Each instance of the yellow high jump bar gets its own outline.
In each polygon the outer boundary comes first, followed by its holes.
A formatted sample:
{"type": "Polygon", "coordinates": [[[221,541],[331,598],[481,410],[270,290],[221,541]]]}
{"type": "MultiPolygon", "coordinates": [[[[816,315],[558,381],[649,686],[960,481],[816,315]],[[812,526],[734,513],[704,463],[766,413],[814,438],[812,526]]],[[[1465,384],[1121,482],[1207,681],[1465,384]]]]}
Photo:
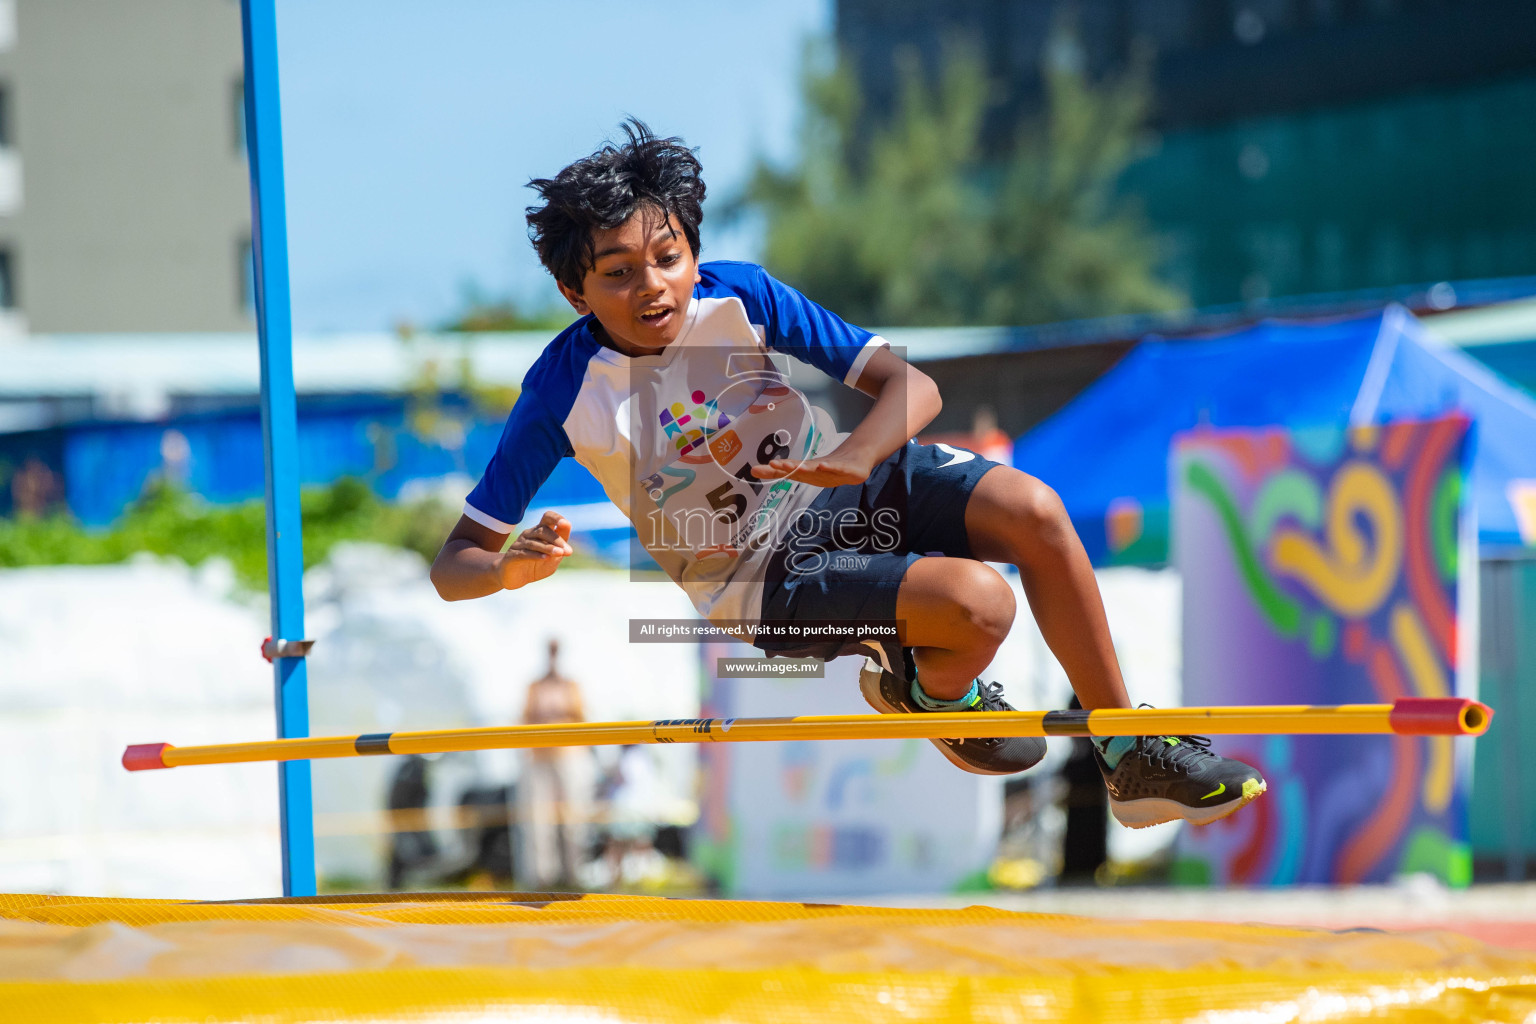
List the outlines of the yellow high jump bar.
{"type": "Polygon", "coordinates": [[[121,761],[129,771],[200,765],[395,754],[422,754],[494,749],[643,744],[906,738],[980,738],[1004,736],[1075,736],[1331,734],[1482,735],[1494,712],[1484,704],[1465,698],[1401,698],[1392,704],[1201,707],[1177,709],[1124,709],[1081,711],[1020,711],[979,714],[942,713],[738,719],[690,719],[635,722],[548,724],[297,738],[183,747],[162,743],[129,745],[121,761]]]}

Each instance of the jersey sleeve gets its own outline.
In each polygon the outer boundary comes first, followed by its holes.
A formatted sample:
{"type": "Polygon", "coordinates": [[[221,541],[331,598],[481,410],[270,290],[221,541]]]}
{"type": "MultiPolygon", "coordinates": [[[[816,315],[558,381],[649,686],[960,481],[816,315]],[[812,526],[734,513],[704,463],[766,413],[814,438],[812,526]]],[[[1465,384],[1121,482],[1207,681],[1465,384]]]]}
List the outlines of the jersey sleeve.
{"type": "Polygon", "coordinates": [[[564,427],[556,421],[536,394],[525,388],[513,406],[496,448],[480,480],[466,500],[463,515],[501,533],[512,533],[526,511],[534,495],[553,472],[561,459],[572,452],[564,427]]]}
{"type": "Polygon", "coordinates": [[[769,348],[792,356],[817,368],[850,386],[855,384],[868,361],[880,348],[889,346],[886,340],[864,329],[847,323],[795,289],[776,280],[765,271],[758,269],[759,300],[766,314],[766,343],[769,348]]]}

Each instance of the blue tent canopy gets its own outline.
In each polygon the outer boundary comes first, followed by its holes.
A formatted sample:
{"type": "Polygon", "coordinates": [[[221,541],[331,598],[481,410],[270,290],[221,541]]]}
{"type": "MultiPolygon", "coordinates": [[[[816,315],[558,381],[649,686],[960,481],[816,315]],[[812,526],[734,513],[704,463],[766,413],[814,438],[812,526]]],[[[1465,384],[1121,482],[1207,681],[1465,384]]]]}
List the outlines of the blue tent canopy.
{"type": "Polygon", "coordinates": [[[1016,441],[1013,464],[1049,483],[1060,493],[1095,564],[1151,564],[1167,560],[1168,452],[1174,435],[1197,426],[1318,428],[1463,412],[1475,419],[1476,441],[1471,490],[1477,503],[1480,541],[1484,548],[1522,545],[1507,486],[1512,479],[1536,480],[1536,400],[1497,377],[1473,359],[1430,340],[1414,317],[1399,306],[1372,314],[1327,322],[1265,322],[1231,333],[1186,341],[1150,337],[1057,414],[1016,441]],[[1109,522],[1115,509],[1136,510],[1142,522],[1139,540],[1112,551],[1109,522]]]}

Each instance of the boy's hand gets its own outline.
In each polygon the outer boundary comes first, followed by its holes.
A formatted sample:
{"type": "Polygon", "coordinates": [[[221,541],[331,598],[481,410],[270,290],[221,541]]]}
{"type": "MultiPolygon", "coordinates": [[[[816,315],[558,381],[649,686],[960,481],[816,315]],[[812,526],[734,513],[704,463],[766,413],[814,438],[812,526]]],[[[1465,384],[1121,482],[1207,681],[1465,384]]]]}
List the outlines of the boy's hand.
{"type": "Polygon", "coordinates": [[[521,532],[518,536],[499,557],[497,568],[504,589],[515,589],[553,574],[564,558],[574,553],[569,541],[571,523],[557,512],[547,511],[538,524],[521,532]]]}
{"type": "Polygon", "coordinates": [[[765,464],[753,466],[753,473],[756,478],[764,480],[789,479],[821,487],[831,487],[865,482],[872,470],[871,461],[855,452],[845,452],[843,446],[824,456],[798,461],[786,459],[777,459],[765,464]]]}

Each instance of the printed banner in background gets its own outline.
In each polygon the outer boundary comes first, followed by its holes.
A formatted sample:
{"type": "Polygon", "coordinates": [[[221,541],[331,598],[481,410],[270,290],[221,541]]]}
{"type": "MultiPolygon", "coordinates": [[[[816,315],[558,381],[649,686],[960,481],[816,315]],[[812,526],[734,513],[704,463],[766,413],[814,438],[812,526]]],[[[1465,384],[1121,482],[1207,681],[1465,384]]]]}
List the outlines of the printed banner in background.
{"type": "MultiPolygon", "coordinates": [[[[1455,416],[1432,420],[1404,420],[1371,427],[1310,431],[1265,429],[1195,431],[1176,437],[1171,460],[1174,561],[1183,579],[1183,668],[1185,705],[1380,703],[1402,696],[1476,695],[1460,634],[1476,625],[1462,619],[1460,568],[1475,565],[1474,529],[1463,500],[1470,445],[1469,419],[1455,416]]],[[[1220,737],[1216,749],[1260,767],[1269,782],[1268,794],[1241,812],[1209,827],[1187,829],[1180,840],[1180,874],[1189,880],[1239,884],[1380,882],[1402,872],[1428,872],[1459,886],[1471,880],[1467,806],[1471,751],[1466,740],[1380,736],[1220,737]]]]}
{"type": "MultiPolygon", "coordinates": [[[[801,741],[705,744],[700,747],[701,821],[693,834],[700,864],[720,881],[723,894],[735,897],[783,899],[887,893],[942,892],[978,884],[994,856],[1002,823],[1002,778],[969,774],[955,768],[925,739],[883,739],[827,742],[801,741]]],[[[728,642],[700,645],[709,691],[700,714],[706,717],[767,717],[872,713],[859,694],[858,675],[864,657],[841,657],[825,663],[825,678],[721,678],[717,672],[719,659],[761,657],[761,652],[743,644],[728,642]]]]}

